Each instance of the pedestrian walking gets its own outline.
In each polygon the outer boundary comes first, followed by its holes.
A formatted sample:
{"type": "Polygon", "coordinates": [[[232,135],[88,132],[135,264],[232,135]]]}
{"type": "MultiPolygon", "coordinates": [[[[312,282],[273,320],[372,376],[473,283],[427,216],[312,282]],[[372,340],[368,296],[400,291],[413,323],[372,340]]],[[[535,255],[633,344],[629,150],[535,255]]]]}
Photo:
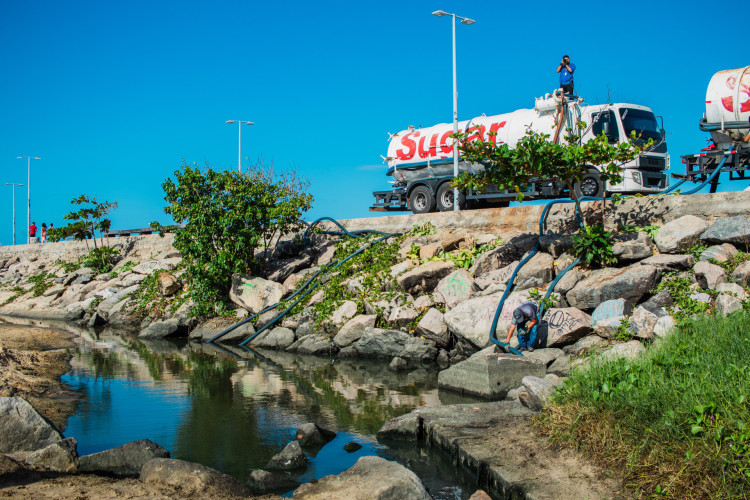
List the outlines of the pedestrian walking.
{"type": "Polygon", "coordinates": [[[47,241],[47,228],[46,223],[42,223],[41,230],[41,243],[46,243],[47,241]]]}

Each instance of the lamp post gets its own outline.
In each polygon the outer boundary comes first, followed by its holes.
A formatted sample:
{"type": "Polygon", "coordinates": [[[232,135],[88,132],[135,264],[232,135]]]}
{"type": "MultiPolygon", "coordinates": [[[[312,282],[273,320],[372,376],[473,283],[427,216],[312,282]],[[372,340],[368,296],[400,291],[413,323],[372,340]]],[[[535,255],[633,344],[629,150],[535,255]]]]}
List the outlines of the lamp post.
{"type": "Polygon", "coordinates": [[[12,185],[12,204],[13,202],[12,209],[12,232],[13,236],[12,243],[15,247],[16,241],[16,230],[15,207],[15,186],[23,186],[23,184],[13,183],[6,183],[5,185],[12,185]]]}
{"type": "MultiPolygon", "coordinates": [[[[452,16],[452,45],[453,49],[452,53],[453,73],[453,128],[454,134],[458,134],[457,101],[457,83],[456,60],[456,18],[460,19],[462,24],[469,25],[474,24],[476,21],[440,10],[431,13],[437,17],[452,16]]],[[[457,147],[458,141],[454,140],[453,148],[454,162],[454,177],[458,177],[459,173],[458,168],[458,149],[457,147]]],[[[459,211],[458,202],[458,188],[454,188],[454,196],[453,211],[459,211]]]]}
{"type": "Polygon", "coordinates": [[[242,172],[241,167],[241,128],[242,124],[249,125],[254,125],[254,122],[238,120],[227,120],[226,122],[227,124],[238,123],[238,170],[240,173],[242,172]]]}
{"type": "Polygon", "coordinates": [[[28,168],[27,173],[28,171],[27,181],[27,232],[26,230],[27,236],[27,244],[30,243],[30,235],[28,229],[31,225],[30,214],[30,163],[32,159],[38,160],[42,159],[38,157],[22,156],[18,156],[17,159],[21,159],[25,158],[28,159],[28,168]]]}

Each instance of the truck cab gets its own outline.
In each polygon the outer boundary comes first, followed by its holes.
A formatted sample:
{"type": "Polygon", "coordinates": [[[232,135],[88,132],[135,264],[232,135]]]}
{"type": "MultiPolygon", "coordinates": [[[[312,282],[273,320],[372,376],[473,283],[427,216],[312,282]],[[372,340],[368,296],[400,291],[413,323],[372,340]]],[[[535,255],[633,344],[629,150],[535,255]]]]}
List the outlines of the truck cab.
{"type": "Polygon", "coordinates": [[[663,129],[652,111],[644,106],[622,103],[607,105],[585,106],[582,120],[589,125],[582,135],[583,142],[604,132],[610,143],[626,141],[634,131],[637,143],[645,143],[652,138],[655,144],[642,156],[622,165],[622,182],[615,184],[609,184],[605,187],[608,192],[627,193],[656,193],[667,188],[668,178],[666,173],[670,166],[670,161],[663,129]]]}

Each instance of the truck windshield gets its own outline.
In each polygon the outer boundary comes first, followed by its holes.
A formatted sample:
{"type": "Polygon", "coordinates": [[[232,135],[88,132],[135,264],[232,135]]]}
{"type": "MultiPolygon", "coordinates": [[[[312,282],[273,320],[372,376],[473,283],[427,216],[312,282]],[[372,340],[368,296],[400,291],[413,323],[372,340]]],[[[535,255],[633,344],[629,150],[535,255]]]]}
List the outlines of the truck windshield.
{"type": "Polygon", "coordinates": [[[628,108],[621,108],[619,111],[623,124],[624,129],[627,137],[630,137],[632,130],[644,140],[652,138],[657,142],[662,140],[662,136],[656,119],[652,112],[628,108]]]}

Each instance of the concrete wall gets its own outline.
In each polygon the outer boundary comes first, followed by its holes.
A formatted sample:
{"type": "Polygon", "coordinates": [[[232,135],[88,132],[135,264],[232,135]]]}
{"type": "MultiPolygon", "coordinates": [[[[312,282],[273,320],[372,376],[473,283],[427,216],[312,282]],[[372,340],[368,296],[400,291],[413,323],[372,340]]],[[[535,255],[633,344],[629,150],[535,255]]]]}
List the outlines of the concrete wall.
{"type": "MultiPolygon", "coordinates": [[[[65,241],[53,243],[45,243],[27,244],[12,246],[0,246],[0,258],[4,258],[16,256],[32,260],[43,258],[47,260],[59,260],[68,262],[75,261],[79,256],[87,254],[93,246],[93,240],[81,241],[65,241]]],[[[130,254],[141,259],[147,259],[158,255],[166,250],[171,249],[174,235],[166,234],[163,238],[158,235],[145,235],[110,238],[105,238],[105,243],[120,250],[122,255],[130,254]]]]}

